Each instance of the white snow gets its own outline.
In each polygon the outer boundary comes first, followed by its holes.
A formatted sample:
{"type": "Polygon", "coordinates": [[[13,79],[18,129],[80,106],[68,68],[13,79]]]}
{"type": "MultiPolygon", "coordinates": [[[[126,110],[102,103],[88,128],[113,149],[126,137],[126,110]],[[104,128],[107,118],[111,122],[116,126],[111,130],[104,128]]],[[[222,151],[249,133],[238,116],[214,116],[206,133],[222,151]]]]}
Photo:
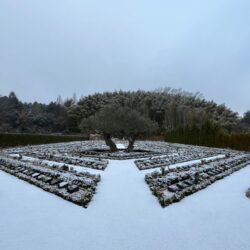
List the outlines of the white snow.
{"type": "Polygon", "coordinates": [[[143,179],[146,172],[139,171],[131,160],[126,161],[111,161],[108,167],[102,174],[102,179],[98,186],[95,196],[87,209],[75,205],[5,173],[0,170],[0,249],[7,250],[21,249],[30,250],[46,249],[103,250],[191,250],[219,250],[223,249],[232,250],[250,250],[250,228],[249,224],[250,218],[250,200],[245,197],[245,191],[250,187],[250,167],[245,168],[224,179],[219,181],[205,189],[163,209],[151,193],[143,179]]]}
{"type": "Polygon", "coordinates": [[[93,169],[81,166],[74,165],[61,163],[55,161],[43,160],[41,162],[41,166],[46,166],[46,165],[54,167],[60,167],[64,166],[64,165],[69,167],[78,172],[84,172],[84,171],[88,172],[92,174],[99,174],[101,170],[93,169]]]}
{"type": "Polygon", "coordinates": [[[124,144],[120,143],[117,143],[116,145],[118,149],[125,149],[126,148],[124,144]]]}
{"type": "MultiPolygon", "coordinates": [[[[193,160],[185,162],[178,163],[170,165],[169,168],[171,169],[175,168],[179,166],[183,166],[199,163],[201,163],[201,160],[206,160],[204,161],[220,159],[225,158],[225,155],[221,154],[220,155],[209,157],[199,159],[195,160],[193,160]]],[[[139,170],[143,172],[143,174],[147,174],[152,172],[153,171],[159,171],[162,169],[160,167],[156,168],[146,169],[139,170]]]]}
{"type": "MultiPolygon", "coordinates": [[[[23,162],[27,162],[36,163],[42,166],[46,166],[57,167],[67,166],[78,172],[88,172],[92,174],[97,174],[101,173],[102,170],[93,169],[86,167],[69,164],[67,164],[60,162],[53,161],[47,160],[43,160],[32,157],[24,156],[22,156],[22,160],[23,162]]],[[[14,158],[18,158],[19,156],[19,154],[9,154],[10,157],[14,158]]]]}

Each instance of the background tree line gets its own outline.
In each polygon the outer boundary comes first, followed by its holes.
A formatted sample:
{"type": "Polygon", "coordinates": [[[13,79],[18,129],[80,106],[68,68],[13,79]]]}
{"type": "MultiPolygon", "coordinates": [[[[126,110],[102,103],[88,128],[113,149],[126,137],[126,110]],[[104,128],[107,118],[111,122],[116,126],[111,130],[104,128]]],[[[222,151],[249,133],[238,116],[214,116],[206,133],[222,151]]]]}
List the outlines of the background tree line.
{"type": "Polygon", "coordinates": [[[72,124],[70,119],[67,113],[67,107],[71,106],[74,101],[73,98],[62,102],[61,98],[54,102],[50,102],[49,104],[42,104],[37,102],[29,103],[21,102],[17,97],[14,92],[10,92],[9,96],[0,96],[0,132],[17,133],[75,133],[79,131],[77,124],[72,124]]]}
{"type": "Polygon", "coordinates": [[[164,88],[154,91],[137,91],[133,92],[127,91],[122,91],[99,93],[81,98],[78,102],[70,107],[68,114],[72,120],[78,121],[90,117],[107,105],[117,105],[123,107],[127,107],[138,112],[142,115],[148,117],[152,120],[158,123],[160,129],[159,132],[165,132],[189,125],[195,124],[199,126],[203,124],[205,120],[209,120],[212,123],[217,125],[230,132],[237,130],[242,131],[250,127],[239,126],[244,119],[241,120],[237,113],[232,111],[224,105],[219,105],[212,101],[207,101],[198,93],[193,94],[179,89],[164,88]]]}
{"type": "MultiPolygon", "coordinates": [[[[122,116],[113,116],[109,111],[103,112],[105,108],[119,107],[122,112],[135,111],[134,116],[138,118],[138,124],[142,120],[149,124],[157,124],[157,128],[152,132],[156,135],[163,135],[164,138],[169,141],[212,146],[219,146],[218,141],[220,141],[221,146],[235,145],[230,142],[226,143],[222,142],[236,137],[234,135],[240,136],[242,143],[250,129],[250,111],[246,112],[243,117],[239,117],[237,113],[232,111],[224,105],[219,105],[212,101],[205,100],[200,93],[192,93],[184,91],[180,89],[163,88],[153,91],[118,91],[93,94],[83,97],[78,100],[75,95],[72,98],[65,100],[59,97],[56,101],[48,104],[21,102],[13,91],[7,96],[0,96],[0,132],[43,133],[59,133],[70,134],[90,132],[94,132],[100,128],[100,118],[97,123],[97,117],[101,117],[100,112],[110,119],[111,122],[119,117],[126,118],[126,113],[122,116]],[[87,129],[85,125],[90,124],[90,120],[93,124],[87,129]]],[[[114,135],[126,136],[125,131],[130,131],[128,138],[132,139],[133,135],[140,136],[141,131],[131,131],[128,121],[126,129],[121,129],[121,124],[113,127],[114,135]]],[[[149,126],[145,126],[149,131],[149,126]]],[[[144,132],[144,137],[148,134],[144,132]]],[[[118,124],[117,121],[113,124],[118,124]]]]}

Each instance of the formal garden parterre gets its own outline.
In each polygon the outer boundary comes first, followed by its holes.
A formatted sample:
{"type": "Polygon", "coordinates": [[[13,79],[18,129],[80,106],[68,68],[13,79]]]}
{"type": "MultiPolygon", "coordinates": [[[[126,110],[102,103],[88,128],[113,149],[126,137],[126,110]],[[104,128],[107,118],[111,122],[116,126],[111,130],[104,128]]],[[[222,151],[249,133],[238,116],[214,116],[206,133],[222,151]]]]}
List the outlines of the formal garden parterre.
{"type": "MultiPolygon", "coordinates": [[[[124,150],[125,146],[114,152],[110,152],[108,147],[101,141],[82,141],[80,142],[61,143],[42,145],[8,148],[1,151],[0,160],[0,169],[6,172],[45,190],[46,191],[57,195],[80,206],[87,207],[95,194],[98,190],[98,184],[104,171],[108,167],[109,161],[134,159],[134,163],[152,192],[158,199],[160,203],[163,207],[178,201],[191,194],[205,188],[215,182],[250,164],[250,156],[248,153],[225,149],[212,148],[150,141],[138,141],[135,145],[133,152],[128,152],[124,150]]],[[[123,145],[125,141],[116,141],[117,145],[123,145]]]]}

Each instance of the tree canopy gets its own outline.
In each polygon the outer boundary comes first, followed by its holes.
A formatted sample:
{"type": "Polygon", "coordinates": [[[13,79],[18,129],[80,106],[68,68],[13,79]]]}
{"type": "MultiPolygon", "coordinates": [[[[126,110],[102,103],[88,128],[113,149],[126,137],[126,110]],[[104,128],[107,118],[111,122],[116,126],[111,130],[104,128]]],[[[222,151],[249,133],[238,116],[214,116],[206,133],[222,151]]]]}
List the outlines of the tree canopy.
{"type": "Polygon", "coordinates": [[[250,110],[246,112],[243,117],[242,122],[246,123],[246,124],[250,125],[250,110]]]}
{"type": "Polygon", "coordinates": [[[82,97],[79,101],[74,94],[72,98],[64,100],[58,96],[57,101],[44,104],[36,102],[30,103],[21,102],[13,91],[9,96],[0,96],[0,132],[51,133],[80,133],[79,126],[82,120],[94,115],[108,105],[116,105],[122,107],[126,107],[138,112],[141,116],[146,117],[154,121],[158,124],[160,133],[162,133],[174,130],[180,127],[194,126],[203,127],[204,121],[208,121],[216,125],[229,132],[233,131],[240,132],[249,131],[250,126],[249,121],[249,111],[244,115],[243,119],[224,105],[219,105],[212,101],[207,101],[198,93],[191,93],[178,89],[165,88],[154,91],[120,91],[100,93],[82,97]]]}
{"type": "Polygon", "coordinates": [[[137,111],[141,114],[157,122],[162,132],[163,131],[169,131],[181,126],[186,126],[192,124],[194,124],[202,126],[204,120],[209,120],[213,123],[217,124],[230,131],[239,121],[237,113],[232,111],[224,105],[218,105],[211,101],[207,101],[198,93],[194,94],[180,90],[166,88],[155,91],[137,91],[133,92],[127,91],[111,92],[99,93],[81,98],[78,103],[70,108],[70,115],[77,116],[79,120],[93,115],[105,106],[108,105],[114,105],[125,106],[137,111]]]}
{"type": "Polygon", "coordinates": [[[94,132],[98,132],[102,134],[105,140],[106,144],[110,147],[111,151],[116,151],[117,149],[111,138],[114,137],[128,139],[129,143],[127,151],[133,150],[134,141],[138,136],[143,135],[149,135],[157,131],[158,127],[157,123],[153,121],[149,118],[142,115],[139,112],[128,107],[124,107],[117,105],[108,105],[103,108],[99,111],[93,115],[89,117],[82,120],[81,124],[81,128],[83,132],[89,131],[89,133],[94,132]]]}

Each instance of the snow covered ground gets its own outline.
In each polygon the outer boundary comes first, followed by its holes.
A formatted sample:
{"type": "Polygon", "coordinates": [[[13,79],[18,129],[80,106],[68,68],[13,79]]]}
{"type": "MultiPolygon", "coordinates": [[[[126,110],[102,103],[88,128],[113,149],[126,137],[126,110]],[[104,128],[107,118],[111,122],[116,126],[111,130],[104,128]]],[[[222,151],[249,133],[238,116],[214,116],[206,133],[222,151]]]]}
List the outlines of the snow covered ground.
{"type": "Polygon", "coordinates": [[[243,169],[197,193],[190,196],[177,203],[163,209],[159,204],[157,200],[151,193],[144,180],[145,171],[138,171],[132,160],[120,161],[111,160],[109,166],[102,174],[102,180],[99,185],[95,196],[87,209],[75,205],[5,173],[0,170],[0,249],[9,250],[67,249],[106,250],[173,250],[177,249],[184,250],[209,250],[213,249],[240,250],[250,249],[250,212],[250,201],[243,193],[250,187],[250,166],[243,169]]]}
{"type": "Polygon", "coordinates": [[[125,149],[126,148],[124,144],[122,143],[117,143],[116,145],[118,149],[125,149]]]}

